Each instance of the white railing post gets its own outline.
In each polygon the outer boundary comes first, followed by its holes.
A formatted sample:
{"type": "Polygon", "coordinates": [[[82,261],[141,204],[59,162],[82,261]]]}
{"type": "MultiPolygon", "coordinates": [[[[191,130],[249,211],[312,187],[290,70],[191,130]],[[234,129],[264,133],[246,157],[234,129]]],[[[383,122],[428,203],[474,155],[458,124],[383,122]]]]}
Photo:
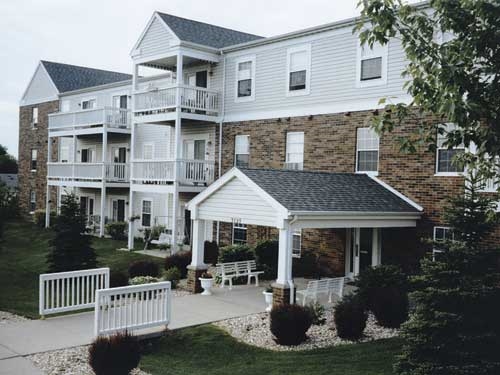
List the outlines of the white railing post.
{"type": "Polygon", "coordinates": [[[44,320],[45,316],[44,311],[46,298],[45,293],[45,285],[43,281],[42,275],[39,275],[39,314],[42,320],[43,318],[44,320]]]}

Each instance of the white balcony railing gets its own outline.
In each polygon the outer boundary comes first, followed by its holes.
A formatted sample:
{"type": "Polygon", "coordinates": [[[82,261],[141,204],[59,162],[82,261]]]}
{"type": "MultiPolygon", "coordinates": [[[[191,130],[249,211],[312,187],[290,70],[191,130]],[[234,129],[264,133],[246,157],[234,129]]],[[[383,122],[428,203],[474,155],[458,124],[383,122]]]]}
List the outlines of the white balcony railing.
{"type": "Polygon", "coordinates": [[[56,162],[54,163],[47,163],[48,167],[47,175],[49,179],[56,180],[76,180],[99,181],[103,181],[103,174],[105,180],[109,182],[129,182],[129,163],[64,163],[56,162]]]}
{"type": "Polygon", "coordinates": [[[161,183],[174,181],[175,164],[177,161],[179,168],[179,182],[186,184],[208,184],[214,181],[214,161],[200,160],[194,160],[180,159],[176,161],[172,160],[161,160],[133,161],[133,174],[131,179],[137,182],[146,183],[161,183]]]}
{"type": "Polygon", "coordinates": [[[67,130],[73,128],[80,128],[99,125],[106,125],[111,128],[128,129],[130,128],[131,120],[131,111],[127,109],[108,107],[84,110],[69,112],[61,112],[49,114],[49,130],[67,130]]]}
{"type": "Polygon", "coordinates": [[[220,101],[218,91],[197,87],[185,85],[177,85],[168,87],[151,89],[138,92],[134,95],[135,105],[135,115],[167,112],[173,110],[177,107],[177,90],[179,90],[180,106],[182,110],[195,111],[200,111],[207,115],[217,115],[219,111],[220,101]]]}

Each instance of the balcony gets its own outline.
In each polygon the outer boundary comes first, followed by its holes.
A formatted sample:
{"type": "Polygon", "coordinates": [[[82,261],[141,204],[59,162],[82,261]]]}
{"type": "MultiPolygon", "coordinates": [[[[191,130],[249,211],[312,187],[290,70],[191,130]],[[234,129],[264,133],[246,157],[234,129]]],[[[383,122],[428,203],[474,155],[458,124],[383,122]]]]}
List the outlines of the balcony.
{"type": "Polygon", "coordinates": [[[53,132],[55,131],[74,130],[106,125],[111,130],[130,130],[131,124],[131,111],[127,109],[108,107],[84,110],[69,112],[61,112],[49,114],[49,131],[53,132]]]}
{"type": "Polygon", "coordinates": [[[48,167],[48,171],[47,175],[49,181],[56,181],[65,182],[69,181],[85,183],[86,182],[102,182],[103,180],[110,183],[129,183],[129,163],[57,163],[47,163],[48,167]]]}
{"type": "Polygon", "coordinates": [[[178,181],[182,184],[203,185],[207,185],[214,181],[214,171],[215,165],[214,161],[202,160],[193,160],[179,159],[177,160],[159,160],[133,161],[133,173],[131,180],[138,183],[147,184],[163,184],[175,181],[175,163],[178,163],[179,173],[179,177],[178,181]]]}
{"type": "Polygon", "coordinates": [[[218,91],[199,87],[184,85],[174,85],[164,87],[158,87],[137,91],[134,95],[135,104],[134,111],[135,116],[157,115],[176,111],[177,105],[177,96],[180,101],[179,105],[182,112],[208,116],[218,116],[220,109],[220,97],[218,91]]]}

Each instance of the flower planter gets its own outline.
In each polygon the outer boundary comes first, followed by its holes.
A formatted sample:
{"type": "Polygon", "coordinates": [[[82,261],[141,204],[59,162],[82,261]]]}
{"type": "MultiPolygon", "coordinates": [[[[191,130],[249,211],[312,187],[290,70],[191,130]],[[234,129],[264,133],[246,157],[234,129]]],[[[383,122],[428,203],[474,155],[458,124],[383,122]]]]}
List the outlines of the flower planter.
{"type": "Polygon", "coordinates": [[[214,278],[202,278],[200,277],[199,279],[201,283],[201,287],[205,290],[200,294],[203,295],[212,295],[211,290],[213,283],[214,278]]]}
{"type": "Polygon", "coordinates": [[[264,294],[266,305],[267,303],[266,312],[270,312],[272,308],[273,298],[273,294],[274,293],[270,292],[263,291],[263,296],[264,294]]]}

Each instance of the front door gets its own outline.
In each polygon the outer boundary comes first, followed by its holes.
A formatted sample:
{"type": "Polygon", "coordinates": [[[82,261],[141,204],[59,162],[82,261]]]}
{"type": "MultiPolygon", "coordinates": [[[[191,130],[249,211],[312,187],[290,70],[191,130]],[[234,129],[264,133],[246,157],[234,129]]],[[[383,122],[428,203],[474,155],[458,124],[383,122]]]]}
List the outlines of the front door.
{"type": "Polygon", "coordinates": [[[86,217],[87,223],[89,225],[91,224],[92,218],[94,214],[94,198],[85,196],[81,196],[80,199],[80,209],[83,215],[86,217]]]}
{"type": "Polygon", "coordinates": [[[183,155],[184,159],[193,160],[205,160],[206,146],[206,140],[184,140],[183,155]]]}
{"type": "Polygon", "coordinates": [[[114,179],[119,180],[126,180],[126,173],[127,151],[126,147],[117,146],[119,147],[112,147],[111,152],[112,160],[114,164],[113,169],[113,175],[114,179]]]}
{"type": "Polygon", "coordinates": [[[381,242],[380,235],[380,230],[377,228],[352,228],[347,230],[346,259],[346,276],[350,277],[354,277],[367,268],[373,266],[380,264],[380,257],[381,251],[380,246],[381,242]]]}
{"type": "Polygon", "coordinates": [[[124,222],[125,220],[125,200],[123,199],[113,199],[112,202],[112,220],[115,222],[124,222]]]}

